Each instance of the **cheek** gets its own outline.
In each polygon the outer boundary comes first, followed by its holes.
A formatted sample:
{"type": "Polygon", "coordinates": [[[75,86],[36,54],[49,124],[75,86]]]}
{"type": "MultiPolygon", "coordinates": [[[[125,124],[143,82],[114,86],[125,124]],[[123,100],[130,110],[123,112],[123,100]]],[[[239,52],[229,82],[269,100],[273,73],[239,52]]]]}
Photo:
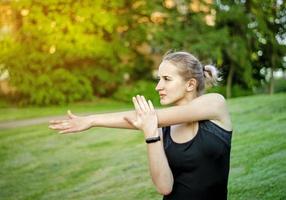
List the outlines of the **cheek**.
{"type": "Polygon", "coordinates": [[[181,98],[185,95],[185,90],[184,85],[180,84],[182,83],[175,82],[174,83],[169,85],[167,92],[167,94],[168,94],[166,99],[164,100],[174,101],[181,98]]]}
{"type": "Polygon", "coordinates": [[[177,88],[173,91],[172,95],[175,99],[183,97],[185,95],[185,91],[181,88],[177,88]]]}
{"type": "Polygon", "coordinates": [[[185,91],[185,87],[183,83],[178,81],[175,81],[177,82],[173,82],[170,86],[170,90],[172,91],[172,94],[184,94],[185,91]]]}

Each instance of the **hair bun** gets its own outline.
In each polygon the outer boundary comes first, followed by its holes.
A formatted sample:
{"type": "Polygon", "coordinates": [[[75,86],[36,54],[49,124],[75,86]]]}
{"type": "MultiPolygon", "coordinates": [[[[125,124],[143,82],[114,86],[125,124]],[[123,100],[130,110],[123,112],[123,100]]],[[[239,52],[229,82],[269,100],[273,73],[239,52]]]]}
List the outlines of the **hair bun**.
{"type": "Polygon", "coordinates": [[[217,84],[217,82],[221,80],[219,77],[219,72],[217,68],[213,65],[208,64],[203,67],[203,71],[205,79],[205,83],[207,87],[209,87],[217,84]]]}

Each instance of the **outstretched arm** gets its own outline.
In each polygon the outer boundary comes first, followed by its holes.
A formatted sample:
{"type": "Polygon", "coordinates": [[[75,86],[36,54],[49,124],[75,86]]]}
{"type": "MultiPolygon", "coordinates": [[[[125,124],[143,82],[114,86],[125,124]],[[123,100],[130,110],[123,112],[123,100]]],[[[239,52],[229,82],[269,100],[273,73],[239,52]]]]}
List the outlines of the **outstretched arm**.
{"type": "MultiPolygon", "coordinates": [[[[218,94],[213,93],[211,94],[206,94],[196,98],[189,103],[185,105],[177,106],[172,106],[167,108],[157,109],[156,111],[158,119],[158,127],[162,127],[177,124],[188,122],[204,120],[215,120],[222,121],[228,117],[228,113],[224,97],[218,94]]],[[[93,126],[105,127],[120,128],[136,128],[125,122],[125,118],[135,118],[135,111],[127,111],[125,112],[111,113],[94,115],[90,116],[93,126]]],[[[136,96],[139,97],[139,95],[136,96]]]]}
{"type": "MultiPolygon", "coordinates": [[[[187,104],[179,106],[172,106],[167,108],[157,109],[156,112],[158,119],[158,127],[162,127],[177,124],[195,121],[206,120],[216,120],[230,127],[230,120],[225,100],[223,96],[219,94],[213,93],[211,94],[206,94],[196,98],[187,104]]],[[[132,118],[136,117],[135,111],[128,111],[124,112],[117,112],[113,113],[97,114],[84,117],[79,117],[69,113],[69,120],[55,120],[50,122],[50,128],[58,130],[62,133],[76,132],[80,131],[85,130],[91,127],[104,127],[117,128],[138,129],[127,122],[125,118],[132,118]]]]}

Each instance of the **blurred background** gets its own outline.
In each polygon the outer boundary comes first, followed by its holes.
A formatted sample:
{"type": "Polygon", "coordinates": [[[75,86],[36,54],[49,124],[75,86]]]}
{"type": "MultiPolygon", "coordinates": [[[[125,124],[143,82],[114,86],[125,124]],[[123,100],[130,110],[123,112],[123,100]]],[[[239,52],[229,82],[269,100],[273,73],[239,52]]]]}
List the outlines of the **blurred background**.
{"type": "Polygon", "coordinates": [[[232,141],[231,160],[229,183],[229,200],[279,200],[286,199],[286,130],[286,0],[95,0],[0,0],[0,199],[61,199],[140,200],[161,199],[151,181],[148,168],[144,138],[138,131],[102,128],[94,128],[78,134],[61,135],[47,128],[49,119],[62,118],[68,108],[78,115],[134,109],[130,98],[137,94],[142,94],[159,106],[159,97],[155,90],[157,69],[164,54],[169,50],[186,50],[197,56],[203,63],[216,65],[221,73],[222,80],[217,87],[212,88],[207,92],[218,92],[227,98],[234,128],[232,141]]]}
{"type": "Polygon", "coordinates": [[[2,101],[11,102],[17,105],[41,105],[62,104],[84,100],[90,100],[94,97],[106,97],[124,101],[130,101],[130,97],[137,93],[147,94],[153,99],[158,99],[154,89],[155,83],[156,70],[164,54],[169,50],[184,50],[193,53],[205,64],[214,64],[220,69],[223,80],[218,88],[213,89],[228,98],[263,93],[272,93],[286,91],[285,71],[286,65],[286,13],[284,0],[254,0],[250,1],[240,0],[231,1],[211,0],[194,0],[190,1],[178,0],[130,1],[126,0],[110,1],[99,0],[95,1],[87,0],[78,1],[68,0],[1,0],[0,9],[0,94],[2,101]]]}

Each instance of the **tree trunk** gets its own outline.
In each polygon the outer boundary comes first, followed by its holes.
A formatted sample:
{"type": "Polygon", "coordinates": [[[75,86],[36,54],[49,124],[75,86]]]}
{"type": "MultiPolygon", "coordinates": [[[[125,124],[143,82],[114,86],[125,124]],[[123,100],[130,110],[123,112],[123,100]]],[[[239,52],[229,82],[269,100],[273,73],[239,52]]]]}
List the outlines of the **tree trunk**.
{"type": "Polygon", "coordinates": [[[269,88],[269,93],[271,96],[274,92],[274,77],[275,63],[275,59],[274,55],[276,54],[276,47],[275,49],[273,45],[268,46],[270,47],[270,52],[271,52],[273,53],[269,55],[271,55],[270,70],[269,88]]]}
{"type": "Polygon", "coordinates": [[[227,77],[227,81],[226,92],[226,96],[227,98],[231,98],[232,94],[232,81],[234,72],[234,68],[232,64],[230,67],[230,70],[227,77]]]}
{"type": "Polygon", "coordinates": [[[271,96],[274,92],[274,68],[272,64],[272,67],[270,68],[270,72],[269,87],[269,93],[271,96]]]}

